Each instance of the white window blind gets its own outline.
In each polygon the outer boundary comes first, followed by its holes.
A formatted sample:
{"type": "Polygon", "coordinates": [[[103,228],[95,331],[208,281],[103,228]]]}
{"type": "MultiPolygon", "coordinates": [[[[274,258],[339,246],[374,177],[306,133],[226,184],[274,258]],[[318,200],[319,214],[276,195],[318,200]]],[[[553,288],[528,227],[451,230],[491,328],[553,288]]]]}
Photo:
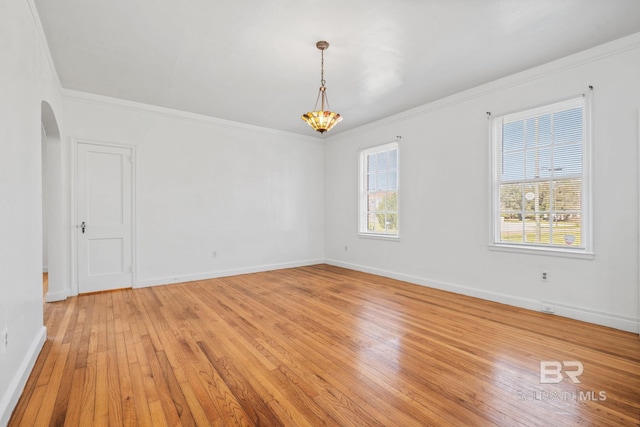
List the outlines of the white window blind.
{"type": "Polygon", "coordinates": [[[494,191],[494,243],[521,246],[551,247],[557,249],[582,250],[588,249],[589,238],[585,220],[588,195],[586,163],[588,132],[585,96],[574,99],[518,113],[498,117],[494,119],[495,186],[494,191]]]}
{"type": "Polygon", "coordinates": [[[398,197],[399,179],[398,142],[390,143],[364,150],[360,152],[360,186],[359,233],[365,235],[398,236],[398,197]]]}

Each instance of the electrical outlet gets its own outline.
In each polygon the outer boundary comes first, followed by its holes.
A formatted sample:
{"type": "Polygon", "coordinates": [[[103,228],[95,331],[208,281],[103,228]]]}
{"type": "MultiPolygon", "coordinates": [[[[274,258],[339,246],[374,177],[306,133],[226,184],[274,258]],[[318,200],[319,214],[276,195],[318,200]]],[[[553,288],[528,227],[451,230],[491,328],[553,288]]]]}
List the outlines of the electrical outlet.
{"type": "Polygon", "coordinates": [[[542,303],[541,307],[541,311],[547,313],[555,313],[555,307],[552,305],[548,303],[542,303]]]}
{"type": "Polygon", "coordinates": [[[6,352],[8,348],[8,330],[6,327],[0,334],[0,353],[2,354],[6,353],[6,352]]]}
{"type": "Polygon", "coordinates": [[[541,274],[541,281],[546,282],[550,281],[549,280],[549,273],[545,271],[542,271],[541,274]]]}

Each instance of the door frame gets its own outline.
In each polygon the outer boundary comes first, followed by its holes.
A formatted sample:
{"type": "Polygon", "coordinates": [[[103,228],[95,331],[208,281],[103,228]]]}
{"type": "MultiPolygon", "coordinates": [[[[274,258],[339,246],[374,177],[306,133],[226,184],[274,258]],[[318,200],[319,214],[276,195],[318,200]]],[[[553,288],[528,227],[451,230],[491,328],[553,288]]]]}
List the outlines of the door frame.
{"type": "Polygon", "coordinates": [[[132,262],[132,288],[137,288],[137,191],[136,166],[137,160],[136,147],[133,145],[108,142],[94,140],[81,138],[71,138],[71,203],[71,222],[70,226],[71,244],[71,291],[74,296],[79,294],[78,251],[78,234],[80,227],[78,220],[78,148],[79,144],[83,144],[107,147],[123,148],[131,150],[131,185],[132,209],[131,240],[132,262]]]}

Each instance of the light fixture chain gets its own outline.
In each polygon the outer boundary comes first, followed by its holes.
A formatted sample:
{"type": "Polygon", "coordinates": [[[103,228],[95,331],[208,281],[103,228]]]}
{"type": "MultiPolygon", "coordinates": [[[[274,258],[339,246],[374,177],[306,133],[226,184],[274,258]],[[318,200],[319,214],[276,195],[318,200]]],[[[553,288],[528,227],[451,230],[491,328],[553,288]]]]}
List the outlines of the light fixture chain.
{"type": "Polygon", "coordinates": [[[324,78],[324,49],[321,49],[321,85],[324,86],[326,82],[324,78]]]}

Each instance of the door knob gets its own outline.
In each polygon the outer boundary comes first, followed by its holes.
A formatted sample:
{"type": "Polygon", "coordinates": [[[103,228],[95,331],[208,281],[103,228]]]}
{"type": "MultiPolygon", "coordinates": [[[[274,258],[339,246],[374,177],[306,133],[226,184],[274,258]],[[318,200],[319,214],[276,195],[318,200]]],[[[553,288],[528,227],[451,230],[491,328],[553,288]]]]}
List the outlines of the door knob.
{"type": "Polygon", "coordinates": [[[81,228],[83,235],[85,232],[86,225],[84,221],[83,221],[81,225],[81,228]]]}

